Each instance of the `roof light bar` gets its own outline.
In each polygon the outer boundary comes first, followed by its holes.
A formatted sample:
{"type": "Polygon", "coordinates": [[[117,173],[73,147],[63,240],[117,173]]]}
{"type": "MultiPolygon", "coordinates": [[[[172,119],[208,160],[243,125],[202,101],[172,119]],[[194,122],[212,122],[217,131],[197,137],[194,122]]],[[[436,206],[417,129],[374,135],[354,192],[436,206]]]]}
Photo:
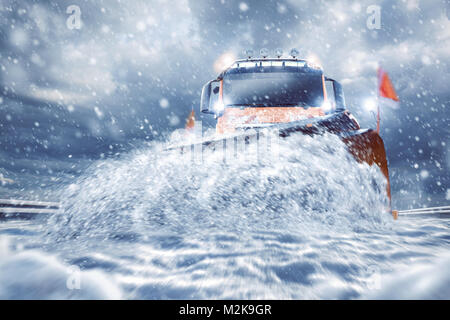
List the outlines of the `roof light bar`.
{"type": "Polygon", "coordinates": [[[281,58],[281,57],[283,54],[283,50],[281,48],[277,48],[275,51],[275,56],[276,54],[277,58],[281,58]]]}
{"type": "Polygon", "coordinates": [[[248,49],[244,51],[244,53],[248,58],[249,59],[253,58],[251,57],[254,56],[254,51],[252,49],[248,49]]]}
{"type": "Polygon", "coordinates": [[[269,53],[268,49],[264,48],[263,47],[260,51],[260,54],[264,59],[267,58],[267,57],[269,53]]]}
{"type": "Polygon", "coordinates": [[[294,59],[299,56],[299,52],[296,48],[292,48],[294,49],[291,49],[290,54],[294,59]]]}

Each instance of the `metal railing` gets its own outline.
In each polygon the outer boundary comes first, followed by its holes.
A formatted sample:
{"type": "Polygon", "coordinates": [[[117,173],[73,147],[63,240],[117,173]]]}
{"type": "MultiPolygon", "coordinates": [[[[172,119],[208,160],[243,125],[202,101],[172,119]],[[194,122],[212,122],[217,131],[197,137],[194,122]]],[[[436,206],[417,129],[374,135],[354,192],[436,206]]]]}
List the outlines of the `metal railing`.
{"type": "Polygon", "coordinates": [[[402,216],[411,215],[418,215],[439,214],[449,214],[450,212],[450,206],[440,206],[438,207],[420,208],[405,210],[398,210],[398,215],[402,216]]]}
{"type": "MultiPolygon", "coordinates": [[[[60,205],[58,202],[54,202],[32,201],[16,199],[0,199],[0,217],[21,216],[33,216],[39,214],[52,214],[60,212],[60,205]]],[[[393,210],[394,219],[398,216],[419,215],[448,214],[450,214],[450,205],[448,206],[444,206],[403,210],[393,210]]]]}
{"type": "Polygon", "coordinates": [[[28,216],[32,216],[38,214],[49,214],[58,213],[60,209],[60,204],[56,202],[52,202],[32,201],[16,199],[0,199],[0,217],[19,216],[27,215],[28,216]]]}

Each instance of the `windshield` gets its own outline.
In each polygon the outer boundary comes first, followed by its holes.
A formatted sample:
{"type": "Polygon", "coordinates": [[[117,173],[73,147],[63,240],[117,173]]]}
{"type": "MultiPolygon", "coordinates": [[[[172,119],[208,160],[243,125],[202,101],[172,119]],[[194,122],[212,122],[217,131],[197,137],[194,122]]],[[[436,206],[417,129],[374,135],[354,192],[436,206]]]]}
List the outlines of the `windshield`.
{"type": "Polygon", "coordinates": [[[238,73],[225,75],[223,81],[223,100],[226,107],[239,106],[297,106],[320,107],[324,99],[322,75],[318,74],[294,72],[257,72],[253,73],[238,73]]]}

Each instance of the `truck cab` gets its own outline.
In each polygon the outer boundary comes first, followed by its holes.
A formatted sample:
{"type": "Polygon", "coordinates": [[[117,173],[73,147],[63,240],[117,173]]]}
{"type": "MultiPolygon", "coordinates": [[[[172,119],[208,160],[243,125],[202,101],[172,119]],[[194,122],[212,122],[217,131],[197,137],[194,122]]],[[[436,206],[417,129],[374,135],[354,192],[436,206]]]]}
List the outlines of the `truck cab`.
{"type": "Polygon", "coordinates": [[[294,58],[290,59],[279,58],[273,59],[248,59],[235,61],[215,79],[210,81],[204,85],[201,98],[201,112],[213,114],[217,120],[216,127],[216,133],[220,136],[242,131],[267,127],[276,127],[279,131],[280,136],[284,137],[299,132],[306,134],[314,134],[326,131],[339,135],[357,161],[379,166],[387,181],[386,192],[390,200],[390,191],[388,165],[383,141],[376,130],[368,129],[361,129],[357,121],[346,108],[342,86],[336,81],[324,75],[322,68],[304,60],[294,58]]]}
{"type": "Polygon", "coordinates": [[[210,81],[203,87],[201,101],[201,112],[212,114],[217,118],[216,133],[221,134],[232,133],[238,130],[244,130],[250,128],[257,128],[322,116],[345,110],[345,102],[341,85],[335,80],[325,77],[321,68],[305,60],[297,59],[254,59],[238,60],[225,70],[214,80],[210,81]],[[327,92],[326,82],[331,82],[332,92],[327,92]]]}

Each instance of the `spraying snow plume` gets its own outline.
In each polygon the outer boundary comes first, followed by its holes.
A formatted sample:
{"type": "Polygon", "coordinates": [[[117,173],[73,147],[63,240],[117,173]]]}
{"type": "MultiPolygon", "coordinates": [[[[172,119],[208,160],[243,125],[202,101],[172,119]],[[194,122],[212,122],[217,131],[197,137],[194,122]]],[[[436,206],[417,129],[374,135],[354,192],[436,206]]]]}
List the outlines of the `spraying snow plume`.
{"type": "Polygon", "coordinates": [[[204,154],[204,163],[198,166],[182,155],[175,153],[158,154],[156,147],[136,152],[122,159],[101,161],[60,194],[66,212],[54,217],[54,224],[65,237],[93,237],[107,239],[126,228],[134,237],[145,237],[150,231],[163,230],[190,234],[204,234],[205,229],[245,234],[253,229],[274,229],[300,233],[303,228],[320,227],[324,225],[350,229],[382,225],[386,215],[385,182],[377,167],[357,163],[347,151],[345,145],[334,135],[313,138],[308,136],[293,137],[281,142],[279,157],[275,159],[269,154],[260,156],[258,163],[238,157],[230,163],[223,163],[217,153],[204,154]]]}

